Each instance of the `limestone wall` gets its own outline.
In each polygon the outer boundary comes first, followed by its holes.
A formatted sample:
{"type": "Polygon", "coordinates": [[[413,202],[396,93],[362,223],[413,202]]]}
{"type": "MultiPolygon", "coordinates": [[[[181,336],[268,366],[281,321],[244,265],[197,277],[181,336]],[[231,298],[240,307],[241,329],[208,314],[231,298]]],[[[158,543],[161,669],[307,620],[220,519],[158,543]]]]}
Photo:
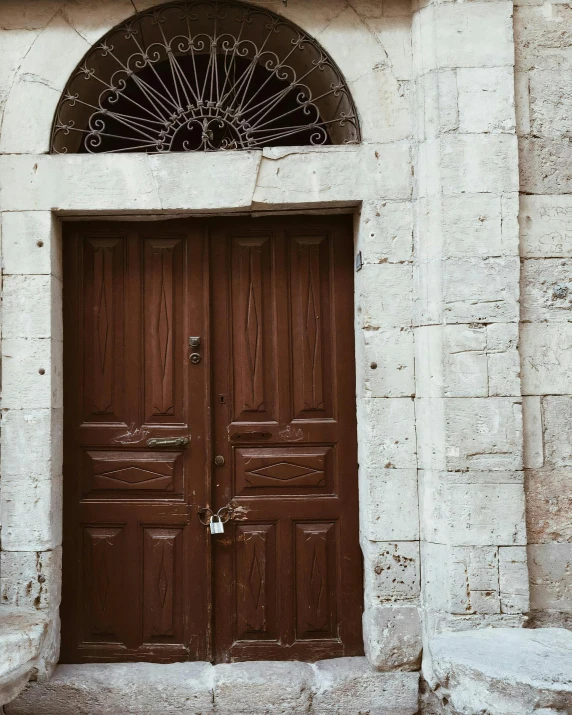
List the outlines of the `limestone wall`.
{"type": "Polygon", "coordinates": [[[525,442],[525,476],[531,608],[531,620],[534,625],[564,625],[572,628],[572,143],[572,7],[567,4],[538,0],[518,0],[514,14],[516,61],[516,102],[520,157],[520,212],[521,304],[520,346],[525,442]]]}
{"type": "Polygon", "coordinates": [[[0,5],[0,112],[0,166],[4,285],[4,356],[1,593],[2,602],[37,607],[54,615],[51,660],[57,659],[61,539],[61,298],[60,221],[71,215],[178,214],[328,209],[356,212],[356,252],[361,250],[363,267],[355,276],[361,535],[365,572],[366,654],[379,670],[418,668],[421,639],[419,605],[428,630],[521,624],[528,609],[528,570],[535,623],[563,622],[572,610],[570,469],[572,465],[572,327],[572,198],[572,88],[572,10],[566,4],[513,4],[507,0],[465,3],[395,0],[255,0],[290,18],[319,40],[339,65],[355,98],[363,133],[363,145],[198,155],[48,155],[52,115],[67,79],[88,48],[116,23],[156,3],[149,0],[1,0],[0,5]],[[514,85],[516,41],[516,119],[520,148],[522,276],[519,289],[518,172],[514,85]],[[524,474],[521,403],[524,410],[524,474]]]}
{"type": "MultiPolygon", "coordinates": [[[[422,601],[426,633],[492,626],[520,626],[528,607],[521,401],[517,344],[519,279],[518,240],[518,174],[513,85],[514,46],[511,2],[421,2],[414,15],[412,36],[416,78],[415,103],[417,158],[415,169],[414,316],[416,399],[422,576],[422,601]]],[[[430,648],[424,648],[424,659],[430,659],[430,648]]]]}

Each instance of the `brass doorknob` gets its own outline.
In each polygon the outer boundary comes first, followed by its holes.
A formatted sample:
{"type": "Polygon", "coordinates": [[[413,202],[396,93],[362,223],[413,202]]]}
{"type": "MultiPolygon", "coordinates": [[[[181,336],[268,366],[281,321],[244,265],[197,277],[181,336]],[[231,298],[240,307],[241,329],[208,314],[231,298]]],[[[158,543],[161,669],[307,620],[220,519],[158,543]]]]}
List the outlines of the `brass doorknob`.
{"type": "Polygon", "coordinates": [[[225,460],[224,456],[220,455],[216,455],[214,459],[214,464],[219,467],[224,465],[225,464],[225,460]]]}

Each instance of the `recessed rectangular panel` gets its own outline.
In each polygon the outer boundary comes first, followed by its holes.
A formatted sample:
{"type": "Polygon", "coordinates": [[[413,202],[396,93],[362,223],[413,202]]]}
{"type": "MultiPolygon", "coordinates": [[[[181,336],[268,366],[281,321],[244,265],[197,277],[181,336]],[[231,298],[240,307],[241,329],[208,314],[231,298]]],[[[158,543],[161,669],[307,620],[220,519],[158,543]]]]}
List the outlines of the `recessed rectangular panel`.
{"type": "Polygon", "coordinates": [[[234,405],[235,421],[266,421],[275,419],[275,400],[273,331],[275,327],[273,320],[271,284],[272,267],[271,254],[271,242],[268,237],[260,236],[235,237],[232,243],[231,272],[231,288],[233,331],[234,405]]]}
{"type": "Polygon", "coordinates": [[[237,609],[236,639],[241,640],[255,640],[275,638],[277,633],[276,614],[276,536],[274,524],[261,524],[245,525],[239,524],[236,528],[236,587],[237,609]]]}
{"type": "Polygon", "coordinates": [[[94,451],[85,452],[84,481],[86,495],[96,492],[99,499],[103,496],[100,492],[111,492],[114,499],[123,493],[132,499],[135,492],[141,492],[137,496],[157,497],[162,492],[169,496],[181,495],[183,490],[183,465],[182,452],[110,451],[94,451]]]}
{"type": "Polygon", "coordinates": [[[334,627],[336,607],[335,523],[297,523],[295,527],[296,575],[296,639],[310,638],[314,639],[335,637],[334,627]]]}
{"type": "Polygon", "coordinates": [[[81,592],[76,595],[83,608],[83,628],[82,638],[83,642],[105,641],[121,642],[121,621],[118,606],[125,591],[123,562],[126,556],[125,549],[125,533],[123,526],[91,526],[83,528],[83,542],[82,579],[81,592]]]}
{"type": "Polygon", "coordinates": [[[83,331],[85,346],[83,372],[84,420],[107,421],[113,418],[121,419],[124,413],[123,392],[121,385],[124,360],[124,335],[123,274],[125,242],[122,237],[95,238],[86,239],[83,257],[83,280],[82,295],[84,315],[83,331]]]}
{"type": "Polygon", "coordinates": [[[145,422],[150,424],[183,421],[183,405],[181,399],[182,376],[181,372],[182,360],[176,358],[181,356],[182,327],[181,323],[183,287],[182,282],[183,250],[184,244],[181,238],[150,238],[144,241],[143,265],[144,351],[145,377],[144,381],[145,401],[145,422]]]}
{"type": "Polygon", "coordinates": [[[329,243],[326,235],[296,236],[291,242],[291,304],[294,413],[297,418],[312,419],[332,416],[332,383],[331,304],[330,296],[331,274],[329,243]]]}
{"type": "Polygon", "coordinates": [[[143,642],[182,642],[179,612],[181,608],[181,598],[183,586],[182,561],[182,547],[183,541],[181,528],[144,528],[143,536],[143,642]]]}
{"type": "Polygon", "coordinates": [[[257,447],[255,448],[236,448],[235,456],[236,495],[289,494],[331,493],[333,489],[333,449],[329,447],[257,447]]]}

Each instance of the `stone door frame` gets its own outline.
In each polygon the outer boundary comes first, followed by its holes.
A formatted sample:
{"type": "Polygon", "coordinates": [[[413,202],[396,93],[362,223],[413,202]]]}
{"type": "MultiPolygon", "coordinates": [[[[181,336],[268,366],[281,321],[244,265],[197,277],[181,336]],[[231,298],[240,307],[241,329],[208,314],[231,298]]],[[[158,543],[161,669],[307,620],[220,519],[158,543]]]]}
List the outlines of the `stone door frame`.
{"type": "MultiPolygon", "coordinates": [[[[303,148],[201,155],[61,156],[12,157],[13,183],[21,186],[31,169],[31,184],[26,195],[12,198],[27,203],[25,209],[11,203],[13,199],[4,194],[3,232],[5,249],[4,369],[3,484],[3,542],[5,563],[10,561],[10,554],[39,554],[42,584],[32,584],[41,605],[53,613],[53,635],[46,655],[46,667],[57,661],[59,638],[57,612],[61,579],[61,499],[63,370],[62,365],[62,325],[61,224],[67,219],[109,220],[114,219],[166,220],[170,217],[239,214],[337,212],[355,213],[356,250],[364,267],[355,274],[356,336],[358,359],[358,401],[364,396],[363,351],[361,320],[371,323],[378,289],[363,236],[372,218],[360,210],[362,199],[390,193],[409,209],[409,163],[403,147],[388,147],[386,161],[379,151],[363,146],[303,148]],[[316,201],[311,185],[328,186],[331,176],[340,176],[340,185],[316,201]],[[390,181],[378,167],[395,166],[390,181]],[[308,201],[292,202],[292,197],[303,194],[308,201]],[[98,186],[102,189],[92,193],[84,189],[98,186]],[[365,163],[370,165],[370,171],[362,172],[365,163]]],[[[372,504],[366,467],[360,469],[360,502],[362,539],[368,539],[372,504]]],[[[361,411],[358,431],[361,454],[367,451],[368,434],[377,427],[361,411]]],[[[403,293],[393,298],[406,304],[411,294],[411,267],[408,263],[409,280],[397,281],[403,293]]],[[[416,516],[402,530],[401,539],[415,541],[418,537],[416,516]]],[[[417,494],[414,486],[402,496],[413,515],[417,512],[417,494]]],[[[413,431],[413,404],[410,398],[409,430],[413,431]]],[[[415,444],[410,444],[409,459],[414,460],[415,444]]],[[[412,482],[417,478],[411,461],[412,482]]],[[[377,374],[382,376],[384,365],[380,365],[377,374]]]]}

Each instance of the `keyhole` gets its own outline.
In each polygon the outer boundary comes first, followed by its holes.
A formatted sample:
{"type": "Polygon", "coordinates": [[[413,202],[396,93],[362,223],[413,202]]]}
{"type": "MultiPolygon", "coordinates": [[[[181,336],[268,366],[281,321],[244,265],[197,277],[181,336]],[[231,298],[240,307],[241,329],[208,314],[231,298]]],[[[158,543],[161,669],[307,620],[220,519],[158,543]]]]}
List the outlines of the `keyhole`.
{"type": "Polygon", "coordinates": [[[226,400],[225,395],[221,394],[217,397],[219,398],[219,403],[221,404],[225,404],[226,402],[226,400]]]}

